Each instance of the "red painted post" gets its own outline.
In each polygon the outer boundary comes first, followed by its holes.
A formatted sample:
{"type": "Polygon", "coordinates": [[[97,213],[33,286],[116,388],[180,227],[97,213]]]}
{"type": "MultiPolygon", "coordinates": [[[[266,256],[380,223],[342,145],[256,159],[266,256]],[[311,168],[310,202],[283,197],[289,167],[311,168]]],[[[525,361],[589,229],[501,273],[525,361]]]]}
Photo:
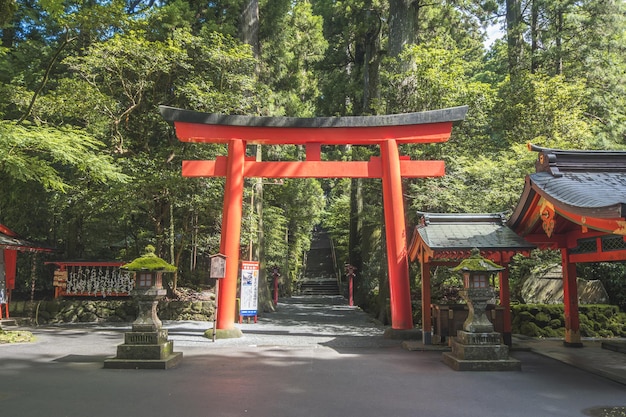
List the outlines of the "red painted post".
{"type": "Polygon", "coordinates": [[[352,273],[349,277],[349,306],[354,306],[353,289],[353,280],[354,276],[352,273]]]}
{"type": "Polygon", "coordinates": [[[356,270],[356,269],[357,268],[352,265],[348,264],[345,265],[346,274],[348,278],[349,286],[349,306],[354,306],[353,289],[353,282],[356,270]]]}
{"type": "Polygon", "coordinates": [[[511,346],[512,344],[512,327],[511,318],[510,295],[509,276],[508,263],[507,268],[500,272],[499,276],[500,280],[500,304],[503,309],[503,340],[506,345],[511,346]]]}
{"type": "Polygon", "coordinates": [[[280,275],[278,267],[274,267],[273,270],[273,285],[274,289],[273,298],[273,302],[275,306],[278,304],[279,286],[279,279],[280,275]]]}
{"type": "Polygon", "coordinates": [[[562,264],[563,282],[564,304],[565,332],[565,336],[564,345],[572,347],[578,347],[582,346],[580,330],[578,307],[578,297],[576,271],[576,263],[570,263],[568,258],[569,252],[567,248],[561,248],[562,264]]]}
{"type": "Polygon", "coordinates": [[[408,259],[406,243],[406,235],[399,154],[397,143],[394,139],[388,139],[380,144],[381,157],[383,170],[382,175],[383,200],[386,232],[386,240],[388,263],[392,329],[407,330],[413,328],[408,267],[408,259]]]}
{"type": "Polygon", "coordinates": [[[422,310],[422,336],[423,344],[428,345],[432,345],[432,330],[431,307],[431,274],[430,263],[422,259],[420,260],[422,285],[421,286],[422,310]]]}
{"type": "Polygon", "coordinates": [[[228,144],[228,162],[224,197],[220,252],[226,256],[226,277],[219,281],[219,292],[217,318],[217,329],[234,329],[236,304],[237,282],[239,267],[240,243],[240,235],[242,215],[243,192],[244,180],[243,172],[245,156],[245,141],[238,139],[231,139],[228,144]]]}

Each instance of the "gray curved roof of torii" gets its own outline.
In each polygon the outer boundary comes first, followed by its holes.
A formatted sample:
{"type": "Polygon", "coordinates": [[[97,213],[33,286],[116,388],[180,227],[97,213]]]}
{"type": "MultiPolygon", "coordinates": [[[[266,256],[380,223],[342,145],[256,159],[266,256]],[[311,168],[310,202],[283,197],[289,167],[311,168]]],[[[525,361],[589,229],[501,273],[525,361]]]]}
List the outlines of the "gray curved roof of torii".
{"type": "Polygon", "coordinates": [[[278,117],[231,115],[199,112],[166,106],[160,106],[159,110],[163,118],[170,122],[178,121],[182,122],[202,124],[236,126],[261,127],[282,127],[315,128],[366,127],[396,126],[460,121],[464,119],[469,106],[463,106],[429,111],[387,115],[326,117],[300,118],[292,117],[278,117]]]}

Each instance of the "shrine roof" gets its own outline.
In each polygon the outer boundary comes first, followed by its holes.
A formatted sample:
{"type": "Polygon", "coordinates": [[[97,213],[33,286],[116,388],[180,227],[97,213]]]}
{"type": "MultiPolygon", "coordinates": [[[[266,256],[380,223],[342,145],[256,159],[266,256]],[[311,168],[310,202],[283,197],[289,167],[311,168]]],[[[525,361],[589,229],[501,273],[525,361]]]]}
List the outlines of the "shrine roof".
{"type": "Polygon", "coordinates": [[[538,196],[564,211],[575,215],[601,219],[613,219],[626,217],[626,151],[568,151],[542,148],[530,145],[530,149],[539,153],[536,165],[536,172],[527,176],[523,193],[509,223],[513,228],[517,228],[532,207],[538,196]]]}
{"type": "Polygon", "coordinates": [[[20,238],[16,233],[9,229],[5,226],[0,224],[0,249],[5,249],[23,251],[33,251],[50,252],[54,251],[54,249],[41,244],[29,241],[25,239],[20,238]]]}
{"type": "Polygon", "coordinates": [[[160,106],[161,115],[166,120],[172,122],[182,122],[200,124],[251,127],[278,127],[301,128],[334,128],[357,127],[375,127],[438,123],[460,121],[464,119],[469,106],[463,106],[429,111],[387,115],[359,116],[325,117],[299,118],[295,117],[277,117],[233,115],[199,112],[166,106],[160,106]]]}
{"type": "Polygon", "coordinates": [[[482,249],[525,250],[534,249],[535,245],[529,243],[514,232],[505,224],[506,220],[503,213],[481,214],[453,213],[419,213],[422,223],[414,229],[426,246],[433,250],[452,250],[477,248],[482,249]]]}

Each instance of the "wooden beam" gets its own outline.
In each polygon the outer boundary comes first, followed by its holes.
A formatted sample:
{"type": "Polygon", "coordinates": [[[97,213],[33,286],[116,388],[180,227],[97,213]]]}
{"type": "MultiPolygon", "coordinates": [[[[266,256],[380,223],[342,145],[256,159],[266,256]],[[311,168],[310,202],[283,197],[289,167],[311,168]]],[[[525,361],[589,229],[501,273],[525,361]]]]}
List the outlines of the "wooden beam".
{"type": "MultiPolygon", "coordinates": [[[[246,160],[244,166],[244,177],[276,178],[382,178],[382,167],[379,158],[373,158],[369,161],[354,161],[350,162],[338,161],[265,161],[261,162],[246,160]]],[[[189,160],[182,163],[182,175],[186,177],[226,177],[226,157],[218,157],[215,161],[189,160]]],[[[437,177],[445,175],[445,163],[441,161],[414,161],[400,159],[400,172],[402,177],[411,178],[437,177]]]]}
{"type": "Polygon", "coordinates": [[[243,138],[250,144],[275,145],[287,144],[304,145],[308,143],[320,143],[331,145],[343,145],[347,144],[360,145],[377,145],[382,141],[389,139],[394,139],[399,143],[438,143],[447,141],[451,135],[452,122],[447,122],[428,124],[392,126],[315,128],[299,127],[271,127],[249,126],[211,125],[175,121],[176,136],[183,142],[212,143],[227,143],[230,138],[243,138]]]}

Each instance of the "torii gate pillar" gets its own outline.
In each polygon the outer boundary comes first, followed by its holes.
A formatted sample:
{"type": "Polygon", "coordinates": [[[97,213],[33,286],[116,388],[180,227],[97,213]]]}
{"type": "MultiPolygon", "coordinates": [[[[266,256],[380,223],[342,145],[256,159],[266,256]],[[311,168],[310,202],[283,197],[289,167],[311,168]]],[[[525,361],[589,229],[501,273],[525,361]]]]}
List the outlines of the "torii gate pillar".
{"type": "Polygon", "coordinates": [[[234,327],[235,318],[240,247],[244,181],[245,145],[245,141],[238,139],[233,139],[228,142],[228,157],[225,190],[223,204],[222,231],[220,245],[220,252],[226,256],[226,270],[225,277],[216,284],[220,286],[218,296],[218,310],[216,314],[216,329],[227,330],[234,327]]]}
{"type": "Polygon", "coordinates": [[[453,121],[463,120],[468,106],[426,112],[379,116],[300,118],[240,116],[201,113],[161,106],[160,111],[165,119],[174,123],[180,142],[228,143],[228,157],[219,157],[214,161],[183,161],[183,177],[226,177],[220,250],[226,257],[226,277],[220,281],[216,328],[220,330],[234,329],[240,246],[240,236],[244,177],[276,178],[382,178],[391,306],[391,322],[393,330],[408,330],[413,328],[402,187],[402,178],[421,178],[441,176],[445,173],[444,161],[413,161],[399,155],[398,147],[399,143],[435,143],[447,141],[450,136],[453,121]],[[248,144],[281,145],[287,144],[306,146],[306,161],[257,161],[244,155],[248,144]],[[321,145],[347,145],[380,145],[381,157],[373,157],[368,161],[321,161],[321,145]]]}
{"type": "Polygon", "coordinates": [[[396,140],[387,140],[381,144],[381,153],[383,172],[382,183],[388,265],[392,328],[403,330],[412,329],[413,327],[407,252],[405,217],[401,178],[400,159],[396,140]]]}

